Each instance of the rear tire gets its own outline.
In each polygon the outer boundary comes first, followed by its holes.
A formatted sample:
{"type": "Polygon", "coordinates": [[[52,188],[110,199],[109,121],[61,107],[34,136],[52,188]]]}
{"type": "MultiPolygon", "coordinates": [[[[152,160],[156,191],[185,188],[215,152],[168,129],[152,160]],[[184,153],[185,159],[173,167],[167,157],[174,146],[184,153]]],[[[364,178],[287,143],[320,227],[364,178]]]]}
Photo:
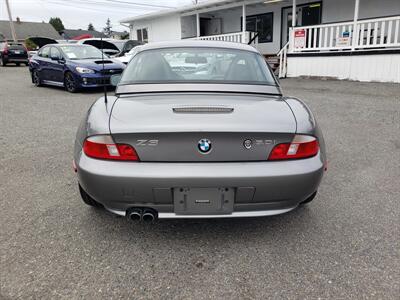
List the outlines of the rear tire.
{"type": "Polygon", "coordinates": [[[67,72],[64,77],[64,85],[66,90],[71,93],[76,93],[78,89],[77,86],[76,82],[73,76],[70,72],[67,72]]]}
{"type": "Polygon", "coordinates": [[[312,201],[313,201],[317,194],[317,191],[315,191],[312,195],[307,198],[307,199],[300,203],[300,205],[304,205],[310,203],[312,201]]]}
{"type": "Polygon", "coordinates": [[[16,67],[17,65],[19,68],[20,64],[21,63],[16,63],[16,67]]]}
{"type": "Polygon", "coordinates": [[[81,197],[83,201],[86,205],[99,208],[103,208],[103,205],[99,203],[92,198],[84,191],[82,187],[78,184],[79,188],[79,190],[81,197]]]}

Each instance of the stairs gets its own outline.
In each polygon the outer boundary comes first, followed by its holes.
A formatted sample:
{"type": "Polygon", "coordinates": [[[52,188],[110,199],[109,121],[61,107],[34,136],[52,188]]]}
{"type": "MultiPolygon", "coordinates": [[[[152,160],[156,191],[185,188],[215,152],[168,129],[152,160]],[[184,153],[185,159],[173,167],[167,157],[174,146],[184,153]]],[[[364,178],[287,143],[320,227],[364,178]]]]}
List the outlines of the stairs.
{"type": "Polygon", "coordinates": [[[265,54],[264,56],[267,63],[269,64],[275,75],[278,75],[279,73],[280,60],[278,56],[275,54],[265,54]]]}

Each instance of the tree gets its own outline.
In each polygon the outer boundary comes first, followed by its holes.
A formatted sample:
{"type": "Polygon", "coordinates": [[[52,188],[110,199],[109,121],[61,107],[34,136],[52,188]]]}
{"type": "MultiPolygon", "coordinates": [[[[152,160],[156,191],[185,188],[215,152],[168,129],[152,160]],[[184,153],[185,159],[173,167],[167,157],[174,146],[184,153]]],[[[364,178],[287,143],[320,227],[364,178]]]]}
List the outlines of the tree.
{"type": "Polygon", "coordinates": [[[25,45],[27,49],[31,51],[31,50],[35,50],[39,48],[38,47],[31,39],[27,38],[25,41],[25,45]]]}
{"type": "Polygon", "coordinates": [[[65,29],[63,24],[60,18],[58,17],[56,17],[52,18],[54,17],[50,18],[49,23],[53,26],[56,31],[60,33],[65,29]]]}
{"type": "Polygon", "coordinates": [[[108,18],[106,23],[106,27],[103,28],[103,33],[108,37],[110,37],[112,33],[112,27],[110,19],[108,18]]]}
{"type": "Polygon", "coordinates": [[[92,23],[89,23],[88,26],[87,30],[90,31],[94,31],[95,29],[92,23]]]}

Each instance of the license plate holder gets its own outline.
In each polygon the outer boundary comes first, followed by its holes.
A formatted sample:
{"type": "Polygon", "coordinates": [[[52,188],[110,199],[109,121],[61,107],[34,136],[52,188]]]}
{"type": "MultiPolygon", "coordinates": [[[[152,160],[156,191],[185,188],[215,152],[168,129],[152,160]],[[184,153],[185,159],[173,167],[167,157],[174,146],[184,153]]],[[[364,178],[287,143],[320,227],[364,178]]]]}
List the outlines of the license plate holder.
{"type": "Polygon", "coordinates": [[[233,212],[234,198],[235,188],[220,187],[222,188],[191,188],[186,187],[182,188],[173,188],[174,202],[174,213],[182,215],[206,215],[229,214],[233,212]]]}

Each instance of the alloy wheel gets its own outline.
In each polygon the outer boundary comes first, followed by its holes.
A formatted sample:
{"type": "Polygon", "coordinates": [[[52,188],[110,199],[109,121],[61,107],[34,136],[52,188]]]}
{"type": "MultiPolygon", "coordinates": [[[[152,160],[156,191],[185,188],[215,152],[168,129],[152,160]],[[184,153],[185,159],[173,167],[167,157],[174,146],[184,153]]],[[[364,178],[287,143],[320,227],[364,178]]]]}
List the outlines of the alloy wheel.
{"type": "Polygon", "coordinates": [[[76,92],[76,88],[75,81],[71,74],[67,73],[65,77],[65,87],[67,91],[72,93],[76,92]]]}

